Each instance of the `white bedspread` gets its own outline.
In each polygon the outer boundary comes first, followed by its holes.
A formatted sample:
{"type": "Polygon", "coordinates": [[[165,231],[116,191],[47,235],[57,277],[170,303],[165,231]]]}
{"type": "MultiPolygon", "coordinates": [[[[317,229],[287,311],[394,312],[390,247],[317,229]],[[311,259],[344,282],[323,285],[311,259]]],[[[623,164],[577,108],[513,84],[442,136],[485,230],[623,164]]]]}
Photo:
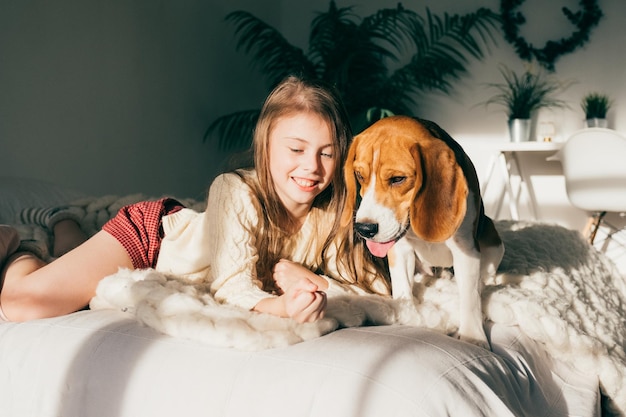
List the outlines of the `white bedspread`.
{"type": "Polygon", "coordinates": [[[167,336],[141,325],[130,316],[113,310],[80,311],[64,317],[29,322],[0,324],[0,416],[15,417],[197,417],[206,416],[313,417],[450,416],[477,417],[598,416],[597,380],[579,375],[566,368],[558,374],[549,371],[556,366],[537,344],[526,338],[514,327],[495,325],[489,334],[496,354],[428,329],[399,325],[342,329],[295,345],[257,351],[245,351],[167,336]]]}
{"type": "MultiPolygon", "coordinates": [[[[607,258],[585,243],[578,233],[554,225],[498,222],[507,249],[497,280],[486,287],[484,293],[485,314],[491,322],[508,326],[517,326],[525,337],[539,343],[546,352],[568,364],[583,375],[598,376],[603,394],[608,397],[607,408],[617,415],[626,415],[626,283],[607,258]]],[[[112,307],[133,314],[143,323],[164,333],[217,346],[226,346],[244,349],[264,349],[313,339],[341,327],[350,327],[368,324],[406,324],[433,329],[450,334],[456,330],[458,323],[458,296],[456,284],[450,279],[418,276],[415,285],[416,305],[401,304],[379,297],[353,297],[329,301],[328,317],[318,323],[299,325],[287,320],[240,310],[217,304],[207,293],[207,289],[150,271],[122,271],[102,281],[91,308],[112,307]]]]}

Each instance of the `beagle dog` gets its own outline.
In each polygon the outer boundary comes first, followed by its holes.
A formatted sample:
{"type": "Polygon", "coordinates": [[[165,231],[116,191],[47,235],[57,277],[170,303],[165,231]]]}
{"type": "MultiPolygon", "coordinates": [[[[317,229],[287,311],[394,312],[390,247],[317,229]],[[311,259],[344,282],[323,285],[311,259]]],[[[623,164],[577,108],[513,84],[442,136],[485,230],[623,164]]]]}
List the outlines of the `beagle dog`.
{"type": "Polygon", "coordinates": [[[461,339],[489,349],[483,326],[481,295],[483,280],[488,276],[494,276],[504,253],[504,247],[491,219],[485,215],[475,168],[459,144],[434,122],[403,116],[392,116],[378,121],[355,137],[350,147],[344,170],[348,193],[347,206],[342,217],[342,224],[347,227],[353,219],[355,231],[364,239],[369,250],[376,257],[387,257],[389,268],[393,298],[413,299],[412,286],[417,267],[452,267],[459,290],[460,316],[458,335],[461,339]],[[354,213],[358,198],[360,202],[354,213]]]}

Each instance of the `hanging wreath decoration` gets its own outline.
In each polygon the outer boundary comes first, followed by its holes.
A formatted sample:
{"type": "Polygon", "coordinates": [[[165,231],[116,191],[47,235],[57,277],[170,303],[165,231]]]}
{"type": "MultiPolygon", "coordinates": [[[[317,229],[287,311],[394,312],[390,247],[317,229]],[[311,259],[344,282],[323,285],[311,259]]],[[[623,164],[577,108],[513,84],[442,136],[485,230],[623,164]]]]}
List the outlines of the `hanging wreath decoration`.
{"type": "Polygon", "coordinates": [[[576,28],[569,37],[556,41],[548,40],[542,49],[536,48],[525,40],[520,34],[520,26],[526,22],[524,15],[517,10],[524,2],[524,0],[501,0],[501,13],[502,25],[505,39],[514,46],[516,52],[522,60],[529,61],[535,59],[548,70],[553,71],[555,62],[560,56],[572,52],[586,43],[589,39],[590,32],[598,23],[603,15],[597,0],[583,0],[579,2],[581,10],[573,12],[566,7],[561,8],[566,17],[576,28]]]}

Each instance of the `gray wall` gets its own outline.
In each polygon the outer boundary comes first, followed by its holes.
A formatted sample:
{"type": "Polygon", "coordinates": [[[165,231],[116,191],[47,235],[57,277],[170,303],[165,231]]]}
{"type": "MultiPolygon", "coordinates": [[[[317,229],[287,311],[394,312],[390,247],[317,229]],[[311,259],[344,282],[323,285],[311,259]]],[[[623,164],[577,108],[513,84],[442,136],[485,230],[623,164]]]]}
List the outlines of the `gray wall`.
{"type": "Polygon", "coordinates": [[[211,119],[224,112],[243,107],[257,107],[266,90],[264,85],[253,79],[246,56],[235,52],[231,30],[222,19],[232,8],[242,8],[260,14],[278,15],[278,2],[259,7],[255,1],[232,2],[227,6],[219,1],[133,1],[123,0],[105,1],[79,0],[44,1],[0,0],[0,175],[49,179],[94,194],[143,192],[156,195],[201,196],[226,157],[201,140],[211,119]]]}
{"type": "MultiPolygon", "coordinates": [[[[201,139],[212,118],[237,110],[259,107],[267,88],[244,54],[235,52],[232,28],[222,20],[230,10],[245,9],[281,28],[289,40],[305,48],[309,24],[316,11],[326,10],[329,1],[236,0],[227,2],[212,0],[54,0],[0,0],[0,175],[48,179],[93,194],[120,194],[141,192],[153,195],[171,194],[182,197],[201,197],[227,157],[201,139]]],[[[600,0],[605,17],[585,48],[558,60],[556,76],[578,82],[562,96],[572,104],[570,109],[546,112],[540,116],[556,124],[560,139],[583,125],[579,99],[589,90],[610,91],[616,103],[609,116],[612,127],[626,132],[626,56],[625,3],[620,0],[600,0]]],[[[501,39],[486,61],[470,65],[471,75],[458,84],[453,98],[434,93],[424,98],[419,115],[435,120],[470,148],[476,143],[507,141],[504,113],[477,105],[489,95],[484,83],[500,80],[497,65],[503,62],[515,69],[523,67],[510,45],[501,39]]],[[[522,9],[529,19],[523,33],[538,44],[569,35],[572,28],[562,21],[560,6],[578,7],[578,1],[566,0],[558,2],[526,2],[522,9]]],[[[434,12],[465,13],[484,5],[498,11],[500,1],[406,0],[402,3],[422,13],[428,5],[434,12]]],[[[339,0],[339,6],[356,5],[355,12],[362,16],[384,7],[394,7],[398,1],[339,0]]],[[[482,165],[481,154],[476,152],[478,169],[482,165]]]]}

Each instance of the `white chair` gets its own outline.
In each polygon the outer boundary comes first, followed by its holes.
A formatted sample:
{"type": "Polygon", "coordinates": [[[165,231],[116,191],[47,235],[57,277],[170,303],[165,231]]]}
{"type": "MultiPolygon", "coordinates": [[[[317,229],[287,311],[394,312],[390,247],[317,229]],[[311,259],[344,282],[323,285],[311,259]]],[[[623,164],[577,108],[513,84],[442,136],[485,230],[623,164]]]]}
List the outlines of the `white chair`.
{"type": "Polygon", "coordinates": [[[597,232],[607,212],[613,212],[622,213],[626,212],[626,137],[614,130],[603,128],[587,128],[573,133],[564,144],[561,150],[548,159],[553,160],[559,160],[562,164],[568,198],[572,205],[590,213],[590,218],[583,232],[592,245],[597,232]]]}

